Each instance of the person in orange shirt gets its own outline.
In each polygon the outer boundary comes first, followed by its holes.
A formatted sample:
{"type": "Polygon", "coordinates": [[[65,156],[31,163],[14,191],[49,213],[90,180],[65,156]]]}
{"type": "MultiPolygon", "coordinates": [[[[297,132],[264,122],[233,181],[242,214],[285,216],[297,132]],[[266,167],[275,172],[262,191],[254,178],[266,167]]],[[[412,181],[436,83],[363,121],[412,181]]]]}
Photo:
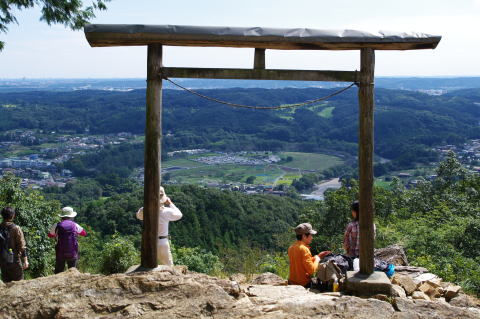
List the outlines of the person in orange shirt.
{"type": "Polygon", "coordinates": [[[288,250],[290,265],[289,279],[288,282],[291,285],[300,285],[309,288],[311,284],[311,277],[316,271],[321,258],[331,252],[328,251],[321,252],[319,255],[312,256],[309,246],[313,239],[313,235],[317,234],[317,231],[313,230],[311,224],[307,223],[301,223],[295,229],[296,237],[297,241],[290,246],[288,250]]]}

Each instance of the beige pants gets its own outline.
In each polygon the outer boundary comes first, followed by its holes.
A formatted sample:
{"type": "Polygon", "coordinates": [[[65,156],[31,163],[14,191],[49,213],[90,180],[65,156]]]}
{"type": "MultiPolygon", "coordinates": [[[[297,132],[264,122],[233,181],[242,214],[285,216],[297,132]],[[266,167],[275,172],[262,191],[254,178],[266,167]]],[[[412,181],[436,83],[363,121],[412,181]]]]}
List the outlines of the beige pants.
{"type": "Polygon", "coordinates": [[[166,238],[162,239],[158,239],[157,248],[157,256],[158,264],[160,265],[164,265],[173,266],[173,260],[170,249],[169,240],[166,238]]]}

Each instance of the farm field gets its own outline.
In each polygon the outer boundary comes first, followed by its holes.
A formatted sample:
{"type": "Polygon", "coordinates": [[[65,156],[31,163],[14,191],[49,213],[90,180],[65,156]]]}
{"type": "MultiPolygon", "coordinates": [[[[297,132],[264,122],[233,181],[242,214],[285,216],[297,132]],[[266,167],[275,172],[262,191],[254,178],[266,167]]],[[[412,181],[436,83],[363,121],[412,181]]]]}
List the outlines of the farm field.
{"type": "Polygon", "coordinates": [[[290,152],[283,152],[280,156],[286,157],[290,156],[294,159],[292,161],[281,165],[283,166],[300,169],[301,170],[311,170],[320,171],[334,166],[343,164],[344,161],[338,157],[330,155],[312,153],[290,152]]]}
{"type": "MultiPolygon", "coordinates": [[[[319,171],[344,163],[341,159],[331,155],[307,153],[295,152],[283,152],[275,154],[283,158],[292,157],[292,161],[280,164],[272,163],[266,163],[263,165],[245,165],[229,163],[210,165],[192,160],[201,156],[214,156],[219,154],[210,153],[193,155],[185,158],[168,160],[162,163],[163,168],[180,168],[168,171],[169,179],[173,182],[178,183],[209,184],[245,183],[248,177],[255,177],[252,184],[260,184],[270,186],[285,184],[290,185],[294,179],[299,179],[304,171],[319,171]]],[[[249,157],[248,153],[242,156],[249,157]]]]}

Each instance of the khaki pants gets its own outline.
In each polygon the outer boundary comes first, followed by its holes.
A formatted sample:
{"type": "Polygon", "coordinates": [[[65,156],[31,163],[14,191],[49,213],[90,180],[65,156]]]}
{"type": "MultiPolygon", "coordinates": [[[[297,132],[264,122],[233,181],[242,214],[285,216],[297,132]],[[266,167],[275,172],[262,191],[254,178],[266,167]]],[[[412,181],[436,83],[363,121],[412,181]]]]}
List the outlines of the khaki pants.
{"type": "Polygon", "coordinates": [[[164,238],[162,239],[158,239],[157,246],[157,260],[159,265],[162,265],[173,266],[173,259],[171,254],[169,242],[168,238],[164,238]]]}

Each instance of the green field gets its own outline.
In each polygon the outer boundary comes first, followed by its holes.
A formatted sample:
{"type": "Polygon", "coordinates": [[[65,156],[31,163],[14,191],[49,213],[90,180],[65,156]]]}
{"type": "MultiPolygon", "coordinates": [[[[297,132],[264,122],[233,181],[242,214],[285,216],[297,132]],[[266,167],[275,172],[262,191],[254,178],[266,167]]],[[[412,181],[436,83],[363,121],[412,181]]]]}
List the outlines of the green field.
{"type": "Polygon", "coordinates": [[[176,166],[181,167],[194,168],[192,167],[206,166],[205,164],[197,162],[184,158],[180,159],[176,159],[172,160],[162,161],[162,167],[165,168],[175,167],[176,166]]]}
{"type": "MultiPolygon", "coordinates": [[[[225,164],[209,165],[191,160],[202,156],[213,156],[219,154],[210,153],[193,155],[186,158],[176,159],[164,161],[161,165],[165,168],[176,167],[183,167],[183,169],[169,171],[170,180],[180,183],[207,184],[210,183],[245,183],[246,179],[251,176],[255,176],[254,184],[273,185],[278,185],[283,184],[290,185],[294,179],[300,178],[303,170],[318,171],[344,163],[340,158],[333,156],[320,154],[293,152],[286,152],[277,154],[284,158],[290,156],[294,159],[290,162],[283,164],[247,165],[225,164]]],[[[250,157],[247,153],[244,157],[250,157]]]]}
{"type": "Polygon", "coordinates": [[[338,157],[329,155],[312,153],[289,152],[285,152],[280,154],[281,156],[286,157],[290,156],[293,157],[293,161],[281,165],[286,167],[297,168],[303,170],[311,170],[320,171],[334,166],[339,165],[344,163],[344,161],[338,157]]]}
{"type": "Polygon", "coordinates": [[[332,117],[332,113],[335,108],[336,107],[327,107],[325,108],[318,113],[319,116],[326,118],[330,118],[332,117]]]}
{"type": "Polygon", "coordinates": [[[374,184],[375,186],[383,188],[390,189],[390,184],[392,183],[387,181],[376,179],[375,178],[374,184]]]}

